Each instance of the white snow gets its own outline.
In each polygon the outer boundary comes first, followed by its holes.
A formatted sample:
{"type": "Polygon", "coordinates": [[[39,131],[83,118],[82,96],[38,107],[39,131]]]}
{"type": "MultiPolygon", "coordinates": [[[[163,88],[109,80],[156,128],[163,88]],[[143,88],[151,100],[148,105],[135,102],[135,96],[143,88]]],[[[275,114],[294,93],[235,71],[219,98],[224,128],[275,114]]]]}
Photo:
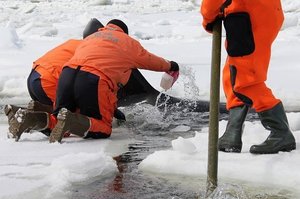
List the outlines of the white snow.
{"type": "MultiPolygon", "coordinates": [[[[30,99],[25,81],[30,72],[32,62],[53,47],[70,38],[81,38],[82,30],[90,18],[98,18],[104,25],[112,18],[121,18],[129,26],[129,34],[138,40],[150,51],[167,59],[177,61],[181,66],[180,76],[173,88],[166,92],[171,95],[184,98],[209,100],[211,47],[211,35],[205,32],[200,24],[202,20],[199,11],[200,0],[92,0],[0,0],[0,105],[10,104],[26,104],[30,99]]],[[[127,150],[128,143],[132,142],[129,129],[114,125],[112,137],[106,140],[85,140],[75,137],[64,139],[63,144],[49,144],[47,138],[39,133],[23,134],[19,142],[7,138],[8,127],[6,118],[0,114],[0,198],[60,198],[67,197],[69,188],[74,185],[112,176],[118,171],[113,157],[127,150]]],[[[253,155],[249,153],[250,146],[261,142],[267,137],[268,133],[259,122],[246,122],[243,138],[243,151],[239,154],[219,153],[219,182],[224,183],[242,184],[247,181],[247,187],[258,186],[272,187],[272,191],[291,190],[295,194],[289,198],[299,198],[300,175],[299,171],[300,159],[300,113],[288,112],[287,116],[297,141],[297,150],[291,152],[272,155],[253,155]]],[[[300,1],[292,0],[281,0],[285,13],[285,22],[277,39],[274,44],[267,83],[277,97],[282,100],[287,111],[300,111],[300,90],[298,84],[300,69],[299,63],[300,41],[300,1]]],[[[181,136],[171,142],[172,146],[169,150],[157,151],[145,158],[139,166],[140,171],[171,176],[186,176],[185,180],[190,178],[206,176],[207,167],[208,129],[204,128],[192,137],[186,138],[184,133],[192,129],[188,126],[179,124],[167,133],[181,132],[181,136]]],[[[162,90],[159,85],[162,74],[148,71],[142,71],[148,81],[158,90],[162,90]]],[[[226,120],[219,123],[220,135],[225,131],[226,120]]],[[[164,125],[161,117],[153,117],[154,122],[164,125]]],[[[222,48],[222,63],[225,59],[226,53],[222,48]]],[[[226,101],[221,88],[221,101],[226,101]]]]}

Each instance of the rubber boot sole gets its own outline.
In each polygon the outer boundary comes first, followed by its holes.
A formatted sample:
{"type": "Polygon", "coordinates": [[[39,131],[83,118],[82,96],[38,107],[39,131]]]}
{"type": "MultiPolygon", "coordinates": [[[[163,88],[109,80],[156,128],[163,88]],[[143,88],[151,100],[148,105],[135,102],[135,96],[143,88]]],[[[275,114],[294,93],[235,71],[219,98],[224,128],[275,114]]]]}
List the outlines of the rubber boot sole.
{"type": "Polygon", "coordinates": [[[219,151],[227,152],[231,153],[230,152],[236,153],[240,153],[242,148],[242,146],[238,145],[232,146],[234,145],[230,145],[222,144],[224,145],[219,145],[218,148],[219,151]]]}
{"type": "Polygon", "coordinates": [[[57,116],[57,123],[51,132],[49,139],[49,142],[52,143],[57,142],[61,143],[63,137],[65,133],[68,133],[68,129],[66,129],[66,123],[68,112],[68,110],[64,108],[62,108],[59,112],[57,116]]]}
{"type": "Polygon", "coordinates": [[[17,132],[16,126],[18,125],[18,122],[15,117],[15,111],[14,113],[13,109],[11,105],[5,105],[4,108],[4,112],[7,117],[8,117],[8,121],[9,127],[8,129],[9,131],[7,135],[8,138],[15,138],[15,136],[17,132]]]}
{"type": "Polygon", "coordinates": [[[251,147],[250,149],[250,153],[255,154],[275,154],[281,152],[279,151],[284,152],[289,152],[296,149],[296,143],[290,143],[292,144],[288,144],[280,147],[276,150],[272,151],[261,151],[251,150],[251,147]]]}

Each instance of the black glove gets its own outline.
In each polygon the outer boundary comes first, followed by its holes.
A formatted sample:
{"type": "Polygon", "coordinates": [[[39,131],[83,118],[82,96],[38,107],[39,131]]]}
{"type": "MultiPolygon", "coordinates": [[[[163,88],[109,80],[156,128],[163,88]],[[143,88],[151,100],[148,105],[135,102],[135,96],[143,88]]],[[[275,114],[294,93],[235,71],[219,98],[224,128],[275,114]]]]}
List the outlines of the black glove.
{"type": "Polygon", "coordinates": [[[179,65],[174,61],[170,61],[171,66],[170,71],[179,71],[179,65]]]}
{"type": "Polygon", "coordinates": [[[218,20],[222,20],[222,18],[220,18],[219,16],[215,18],[215,20],[207,24],[205,28],[207,30],[205,31],[212,32],[213,30],[213,28],[216,23],[218,20]]]}
{"type": "Polygon", "coordinates": [[[205,31],[212,32],[213,30],[213,28],[215,24],[218,20],[223,20],[224,18],[224,12],[225,8],[227,8],[232,2],[232,0],[226,0],[222,5],[220,9],[220,15],[216,17],[213,21],[207,24],[205,28],[207,30],[205,31]]]}
{"type": "Polygon", "coordinates": [[[117,108],[114,112],[114,117],[118,120],[126,121],[126,118],[123,112],[122,112],[118,109],[117,108]]]}

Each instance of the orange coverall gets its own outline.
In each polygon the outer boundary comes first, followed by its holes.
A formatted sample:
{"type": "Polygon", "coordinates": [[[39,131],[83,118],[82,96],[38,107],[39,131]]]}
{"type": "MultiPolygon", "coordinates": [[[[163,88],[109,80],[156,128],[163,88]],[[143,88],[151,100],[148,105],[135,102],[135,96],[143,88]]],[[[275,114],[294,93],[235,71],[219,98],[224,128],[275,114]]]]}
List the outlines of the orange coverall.
{"type": "MultiPolygon", "coordinates": [[[[246,104],[253,107],[258,112],[264,111],[272,108],[280,102],[280,100],[275,98],[270,89],[266,86],[265,82],[267,78],[267,73],[270,59],[272,42],[274,41],[282,25],[284,18],[280,0],[274,0],[270,1],[264,0],[255,0],[251,1],[247,0],[232,0],[232,2],[224,11],[225,18],[224,25],[227,17],[235,13],[247,12],[250,17],[250,27],[253,38],[253,50],[249,53],[234,56],[228,55],[223,71],[223,87],[227,100],[227,109],[229,109],[246,104]]],[[[213,22],[220,13],[220,9],[225,0],[202,0],[201,13],[203,17],[203,25],[205,29],[209,23],[213,22]]],[[[239,31],[243,31],[244,29],[233,25],[227,29],[225,26],[227,36],[232,31],[239,35],[239,31]]],[[[226,48],[228,53],[229,40],[226,35],[226,48]]],[[[233,36],[232,41],[236,40],[233,36]]]]}
{"type": "MultiPolygon", "coordinates": [[[[132,69],[138,68],[156,71],[169,71],[171,66],[170,62],[149,52],[142,47],[140,43],[123,32],[123,30],[114,24],[108,24],[108,25],[100,29],[95,33],[85,38],[76,50],[74,56],[64,65],[67,67],[90,73],[99,77],[100,81],[98,83],[98,107],[102,117],[98,119],[90,117],[91,126],[89,131],[93,133],[103,133],[110,136],[112,129],[112,120],[114,112],[117,106],[117,92],[121,84],[124,85],[128,82],[132,69]]],[[[83,85],[86,82],[82,82],[83,85]]]]}
{"type": "Polygon", "coordinates": [[[54,104],[56,97],[56,91],[58,79],[61,72],[62,68],[67,61],[73,56],[77,47],[81,42],[83,40],[79,40],[71,39],[49,51],[41,57],[35,61],[33,63],[33,70],[34,70],[40,74],[40,77],[41,85],[43,89],[46,94],[51,100],[53,104],[54,104]]]}

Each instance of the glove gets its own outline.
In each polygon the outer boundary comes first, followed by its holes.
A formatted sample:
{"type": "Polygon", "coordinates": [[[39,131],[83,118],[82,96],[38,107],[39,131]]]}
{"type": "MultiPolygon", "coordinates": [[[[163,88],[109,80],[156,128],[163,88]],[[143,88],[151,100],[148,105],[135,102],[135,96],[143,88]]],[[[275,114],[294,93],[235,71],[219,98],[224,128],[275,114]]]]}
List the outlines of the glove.
{"type": "Polygon", "coordinates": [[[118,109],[117,108],[114,112],[114,116],[117,120],[126,121],[126,118],[123,112],[122,112],[118,109]]]}
{"type": "Polygon", "coordinates": [[[224,12],[225,8],[227,8],[232,2],[232,0],[226,0],[222,5],[220,9],[220,12],[218,16],[216,16],[216,17],[212,22],[208,23],[205,25],[205,29],[206,31],[211,33],[213,30],[214,26],[218,21],[219,20],[224,20],[224,12]]]}
{"type": "Polygon", "coordinates": [[[211,22],[206,24],[205,29],[207,32],[212,33],[214,25],[216,24],[218,20],[220,20],[222,19],[218,16],[215,18],[216,19],[211,22]]]}
{"type": "Polygon", "coordinates": [[[167,90],[170,89],[177,80],[179,76],[179,66],[176,62],[172,61],[171,62],[170,61],[171,65],[170,71],[165,72],[162,77],[160,85],[163,89],[167,90]]]}
{"type": "Polygon", "coordinates": [[[170,71],[179,71],[179,65],[174,61],[170,61],[170,65],[171,65],[170,71]]]}
{"type": "Polygon", "coordinates": [[[172,85],[176,82],[179,76],[179,65],[174,61],[170,61],[171,65],[170,71],[166,72],[168,74],[173,77],[173,80],[172,85]]]}

